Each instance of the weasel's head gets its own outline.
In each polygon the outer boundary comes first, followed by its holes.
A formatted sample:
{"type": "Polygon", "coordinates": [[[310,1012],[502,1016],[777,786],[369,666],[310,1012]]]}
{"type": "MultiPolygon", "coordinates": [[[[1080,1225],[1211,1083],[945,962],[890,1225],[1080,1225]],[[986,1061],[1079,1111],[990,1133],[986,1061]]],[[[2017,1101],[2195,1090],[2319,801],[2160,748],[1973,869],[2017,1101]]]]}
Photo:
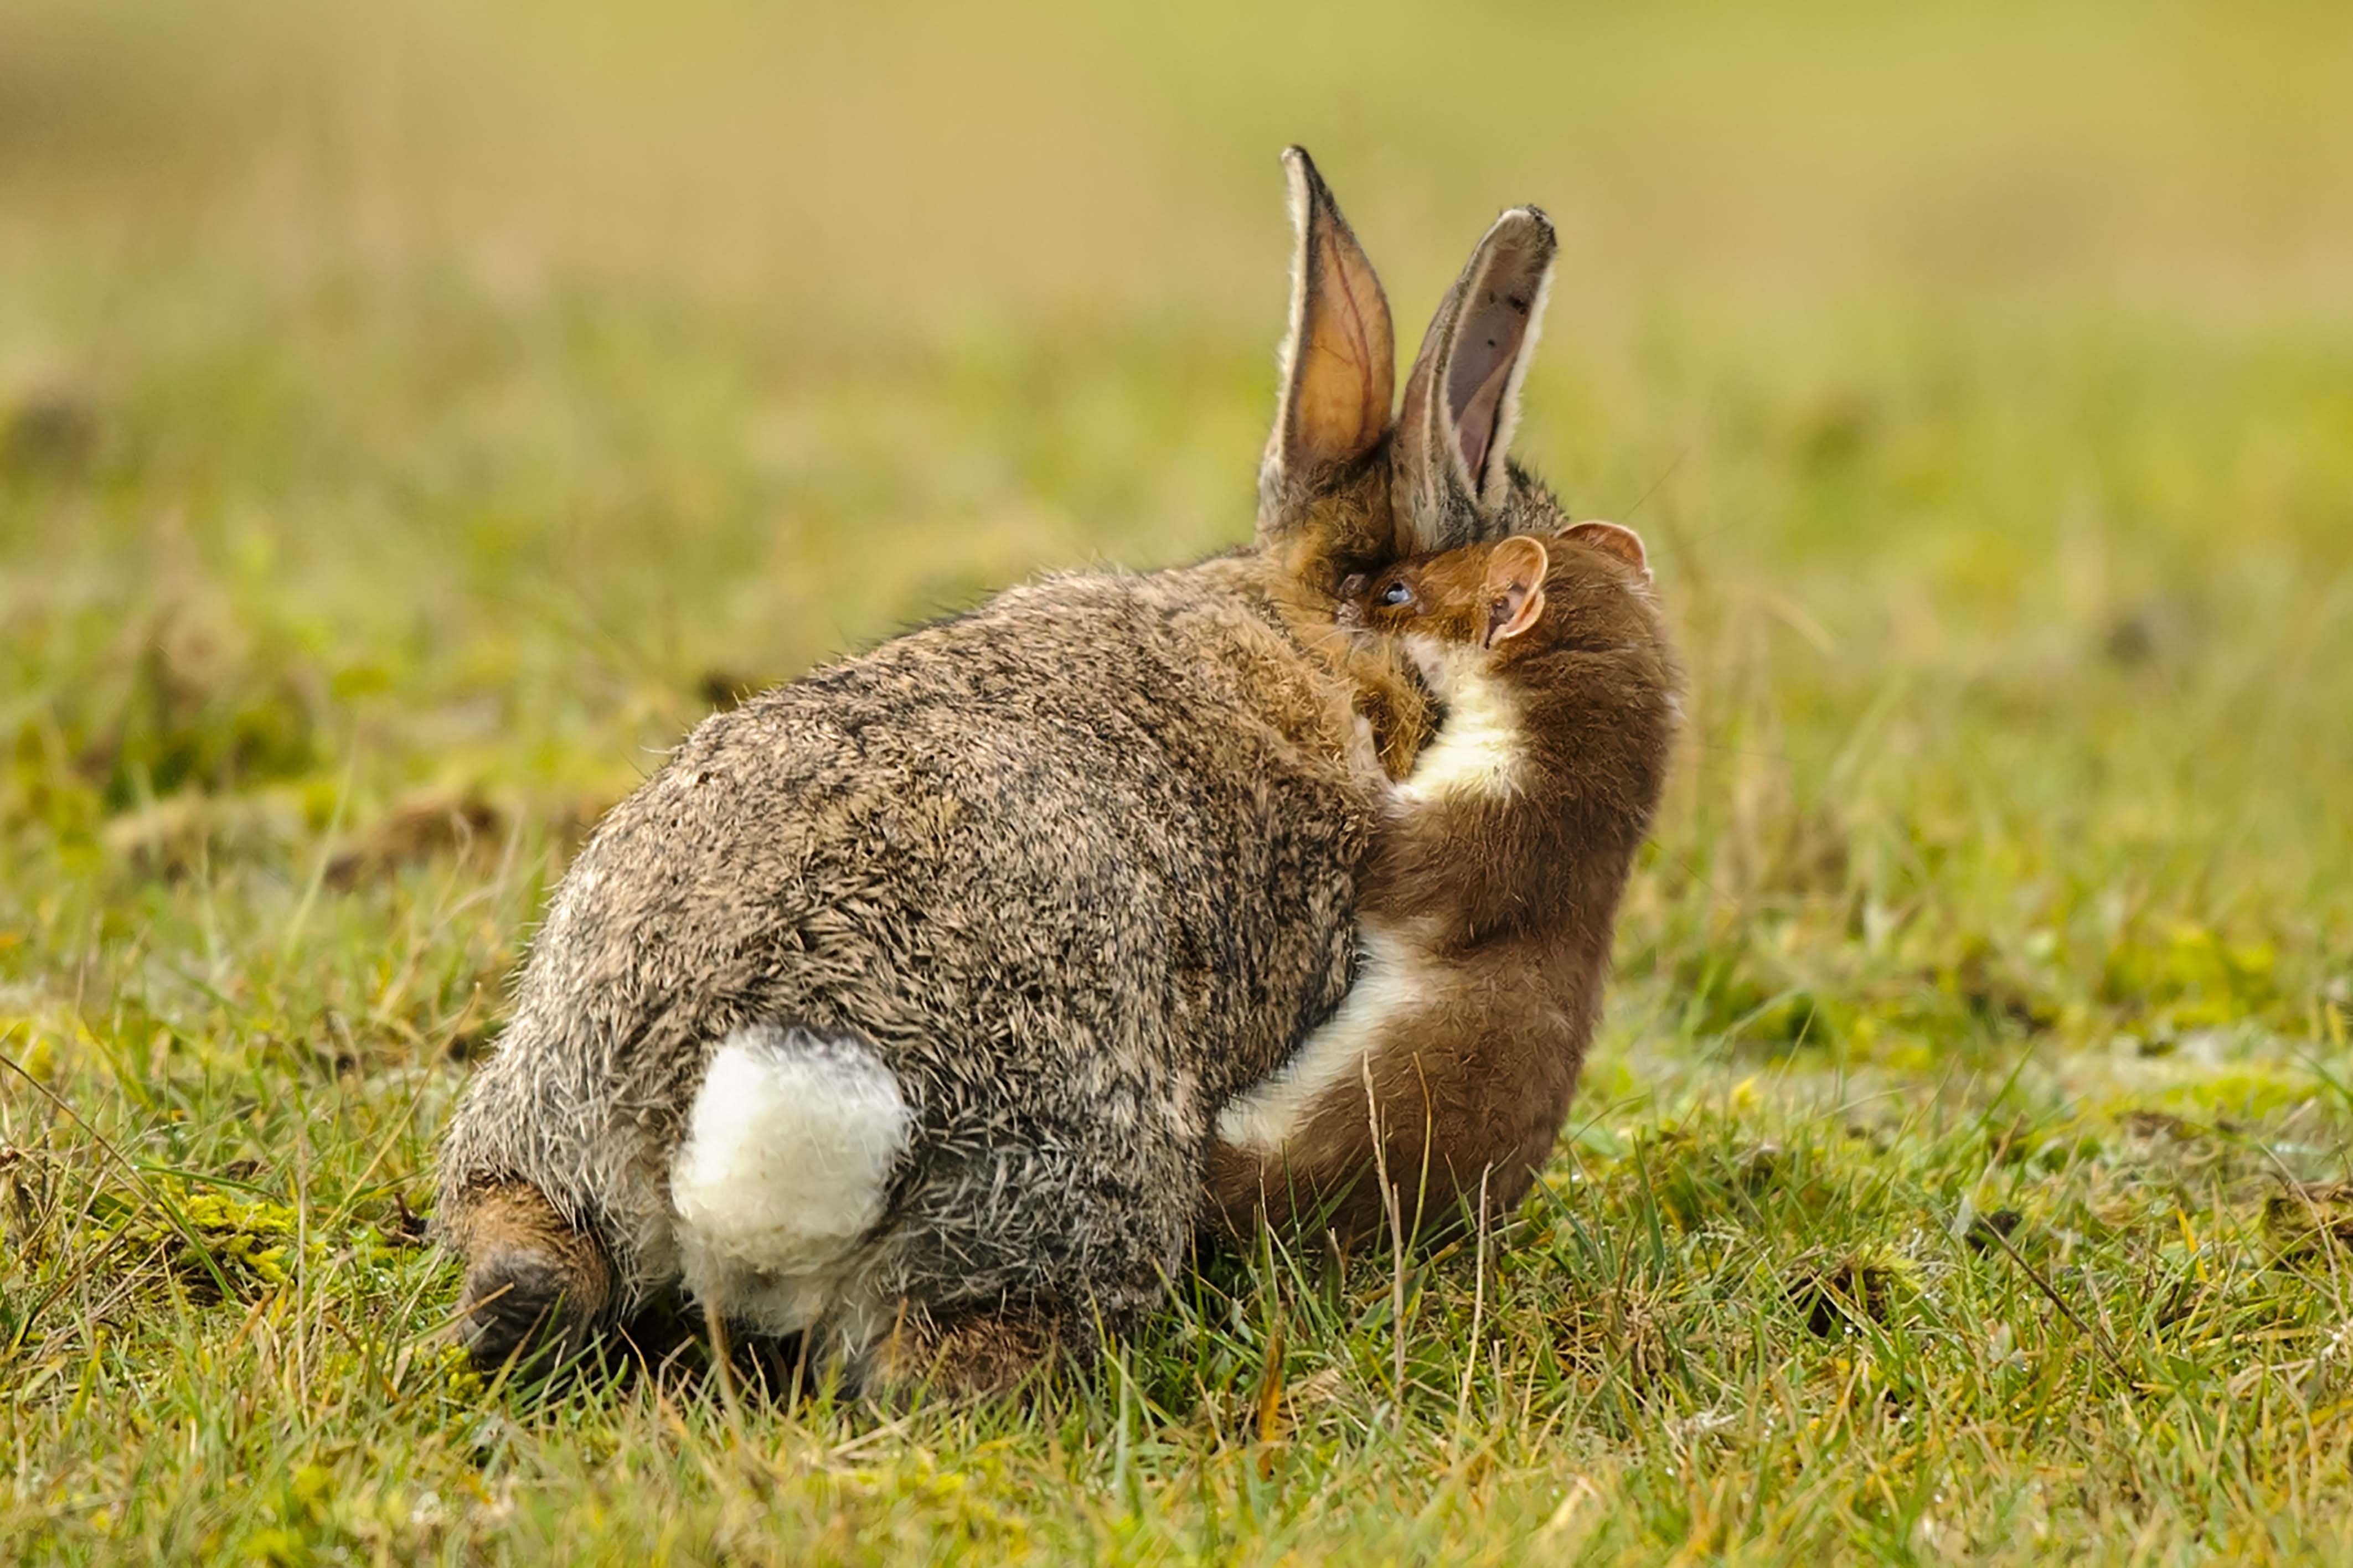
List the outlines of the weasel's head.
{"type": "Polygon", "coordinates": [[[1654,641],[1656,616],[1650,601],[1651,574],[1640,536],[1618,524],[1588,521],[1547,535],[1529,533],[1409,559],[1377,573],[1355,576],[1343,583],[1337,617],[1340,625],[1408,639],[1412,643],[1487,650],[1499,665],[1569,642],[1654,641]]]}
{"type": "Polygon", "coordinates": [[[1682,677],[1639,538],[1619,525],[1588,521],[1412,558],[1346,584],[1336,619],[1361,636],[1390,639],[1410,658],[1442,715],[1437,734],[1407,782],[1423,778],[1430,758],[1458,770],[1472,744],[1491,747],[1508,733],[1514,789],[1546,803],[1536,816],[1575,829],[1557,847],[1566,864],[1599,844],[1622,850],[1640,838],[1658,799],[1672,748],[1682,677]]]}

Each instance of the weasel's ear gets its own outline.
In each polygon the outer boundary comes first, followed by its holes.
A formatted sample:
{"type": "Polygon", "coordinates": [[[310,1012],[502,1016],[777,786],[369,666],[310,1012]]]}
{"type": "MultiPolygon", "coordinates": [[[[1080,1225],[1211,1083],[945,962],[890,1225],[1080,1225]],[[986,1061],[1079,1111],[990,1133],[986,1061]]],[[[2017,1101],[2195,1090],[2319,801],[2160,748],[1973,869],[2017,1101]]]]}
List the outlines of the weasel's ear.
{"type": "Polygon", "coordinates": [[[1527,535],[1514,535],[1500,542],[1490,556],[1485,576],[1483,595],[1488,610],[1483,646],[1491,647],[1525,633],[1539,620],[1545,605],[1544,580],[1549,566],[1549,554],[1540,541],[1527,535]]]}
{"type": "Polygon", "coordinates": [[[1377,442],[1388,426],[1395,377],[1395,348],[1389,309],[1374,269],[1304,149],[1293,146],[1283,153],[1296,234],[1288,333],[1282,349],[1280,407],[1265,460],[1271,477],[1279,481],[1360,457],[1377,442]]]}
{"type": "Polygon", "coordinates": [[[1636,570],[1647,583],[1651,577],[1645,548],[1639,535],[1630,528],[1609,521],[1593,521],[1576,524],[1564,531],[1562,537],[1591,546],[1619,558],[1636,570]]]}
{"type": "Polygon", "coordinates": [[[1507,452],[1518,412],[1519,391],[1538,331],[1557,246],[1553,226],[1540,209],[1522,206],[1504,213],[1483,237],[1432,320],[1408,381],[1398,420],[1396,505],[1408,550],[1419,552],[1453,548],[1482,538],[1485,519],[1508,494],[1507,452]]]}

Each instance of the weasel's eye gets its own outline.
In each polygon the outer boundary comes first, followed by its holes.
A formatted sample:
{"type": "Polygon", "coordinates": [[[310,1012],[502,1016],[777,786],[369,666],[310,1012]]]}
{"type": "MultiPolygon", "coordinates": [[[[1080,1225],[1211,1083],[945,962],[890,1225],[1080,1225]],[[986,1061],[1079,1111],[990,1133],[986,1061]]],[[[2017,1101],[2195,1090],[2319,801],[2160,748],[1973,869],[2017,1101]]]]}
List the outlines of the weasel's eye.
{"type": "Polygon", "coordinates": [[[1395,607],[1411,603],[1414,596],[1410,586],[1402,579],[1389,584],[1381,594],[1378,602],[1385,606],[1395,607]]]}

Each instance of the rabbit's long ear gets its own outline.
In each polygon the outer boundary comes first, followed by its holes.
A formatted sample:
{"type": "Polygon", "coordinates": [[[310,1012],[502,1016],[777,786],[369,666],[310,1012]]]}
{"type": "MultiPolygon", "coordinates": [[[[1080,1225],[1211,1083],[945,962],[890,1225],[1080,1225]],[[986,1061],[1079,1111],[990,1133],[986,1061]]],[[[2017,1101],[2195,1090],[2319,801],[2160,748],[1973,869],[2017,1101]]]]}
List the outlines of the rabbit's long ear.
{"type": "Polygon", "coordinates": [[[1268,477],[1279,484],[1361,456],[1378,441],[1388,426],[1395,376],[1394,337],[1388,306],[1374,269],[1304,149],[1293,146],[1283,153],[1296,235],[1288,334],[1282,349],[1281,401],[1266,458],[1268,477]]]}
{"type": "Polygon", "coordinates": [[[1552,223],[1539,209],[1525,206],[1505,212],[1485,234],[1432,320],[1408,382],[1398,419],[1396,506],[1404,546],[1414,552],[1451,548],[1482,538],[1509,486],[1505,459],[1518,412],[1519,391],[1538,331],[1557,246],[1552,223]]]}

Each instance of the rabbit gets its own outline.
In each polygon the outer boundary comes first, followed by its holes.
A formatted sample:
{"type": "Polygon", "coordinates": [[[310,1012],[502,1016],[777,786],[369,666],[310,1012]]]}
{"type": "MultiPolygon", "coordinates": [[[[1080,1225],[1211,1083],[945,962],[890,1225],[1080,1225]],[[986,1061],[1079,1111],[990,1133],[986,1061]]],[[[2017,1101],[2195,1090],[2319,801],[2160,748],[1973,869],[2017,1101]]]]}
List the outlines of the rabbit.
{"type": "Polygon", "coordinates": [[[1256,542],[1188,567],[1052,575],[711,716],[597,827],[556,889],[520,974],[512,1022],[463,1095],[441,1145],[438,1227],[466,1264],[459,1325],[479,1365],[538,1352],[561,1363],[680,1286],[716,1320],[758,1336],[806,1335],[852,1384],[886,1395],[923,1383],[975,1394],[1011,1386],[1058,1350],[1081,1357],[1159,1301],[1191,1238],[1218,1108],[1271,1072],[1342,1001],[1356,964],[1356,879],[1388,781],[1408,767],[1430,725],[1427,693],[1395,649],[1341,631],[1333,616],[1344,579],[1496,529],[1515,367],[1555,244],[1534,208],[1504,214],[1476,248],[1409,378],[1408,417],[1479,448],[1468,468],[1390,418],[1395,351],[1379,279],[1309,157],[1285,153],[1296,241],[1276,420],[1261,468],[1256,542]]]}
{"type": "Polygon", "coordinates": [[[1208,1183],[1213,1218],[1242,1236],[1265,1218],[1322,1224],[1345,1241],[1377,1233],[1385,1217],[1404,1236],[1439,1237],[1457,1217],[1481,1224],[1518,1205],[1561,1128],[1599,1011],[1617,905],[1664,784],[1680,710],[1681,675],[1639,535],[1612,522],[1569,523],[1530,486],[1522,489],[1510,538],[1410,560],[1345,586],[1338,621],[1402,644],[1446,709],[1443,722],[1392,791],[1357,892],[1363,963],[1347,998],[1275,1076],[1221,1108],[1208,1183]]]}

